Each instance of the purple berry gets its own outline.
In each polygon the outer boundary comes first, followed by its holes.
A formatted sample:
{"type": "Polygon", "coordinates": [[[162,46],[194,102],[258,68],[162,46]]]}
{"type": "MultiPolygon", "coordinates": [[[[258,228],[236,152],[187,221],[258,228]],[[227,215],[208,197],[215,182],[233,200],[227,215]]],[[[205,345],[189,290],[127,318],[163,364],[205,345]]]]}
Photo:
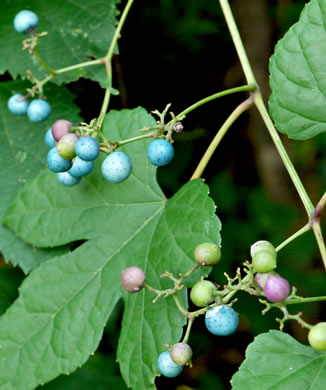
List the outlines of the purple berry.
{"type": "Polygon", "coordinates": [[[289,296],[290,292],[290,286],[288,281],[284,278],[280,276],[271,275],[273,276],[269,276],[266,282],[264,290],[266,296],[269,301],[274,302],[281,302],[289,296]]]}
{"type": "Polygon", "coordinates": [[[140,291],[142,289],[145,282],[146,278],[144,271],[140,268],[136,266],[132,266],[125,269],[121,272],[121,281],[123,288],[127,291],[131,293],[135,293],[140,291]]]}
{"type": "Polygon", "coordinates": [[[53,138],[57,141],[59,141],[62,136],[66,134],[70,133],[70,131],[72,124],[71,122],[63,119],[62,119],[55,121],[52,126],[52,132],[53,138]]]}
{"type": "Polygon", "coordinates": [[[255,277],[255,281],[258,286],[261,290],[264,290],[266,282],[269,277],[273,275],[276,276],[280,276],[274,271],[270,271],[272,272],[264,273],[256,273],[255,277]]]}

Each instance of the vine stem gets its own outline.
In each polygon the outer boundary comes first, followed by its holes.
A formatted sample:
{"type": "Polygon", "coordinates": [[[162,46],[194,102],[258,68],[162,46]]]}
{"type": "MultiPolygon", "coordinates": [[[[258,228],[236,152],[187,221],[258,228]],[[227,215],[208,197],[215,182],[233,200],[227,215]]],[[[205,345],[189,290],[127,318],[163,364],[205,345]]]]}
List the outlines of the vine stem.
{"type": "Polygon", "coordinates": [[[253,102],[252,97],[250,97],[239,105],[236,108],[227,119],[217,133],[199,163],[190,180],[196,179],[201,177],[203,172],[216,149],[219,144],[228,130],[238,117],[244,112],[252,106],[253,102]]]}
{"type": "Polygon", "coordinates": [[[188,320],[186,332],[182,340],[183,343],[188,343],[190,333],[192,325],[194,321],[194,318],[189,318],[188,320]]]}
{"type": "Polygon", "coordinates": [[[36,48],[35,46],[33,49],[33,53],[35,57],[42,67],[43,66],[52,76],[53,77],[55,76],[57,72],[51,68],[51,67],[46,64],[39,54],[36,48]]]}
{"type": "Polygon", "coordinates": [[[318,297],[297,298],[294,298],[288,301],[284,301],[286,302],[286,305],[291,304],[312,303],[310,302],[313,302],[326,301],[326,296],[320,296],[318,297]]]}
{"type": "Polygon", "coordinates": [[[308,223],[299,230],[288,238],[275,248],[276,252],[280,251],[280,250],[292,241],[296,239],[296,238],[310,230],[311,230],[311,225],[312,224],[308,223]]]}

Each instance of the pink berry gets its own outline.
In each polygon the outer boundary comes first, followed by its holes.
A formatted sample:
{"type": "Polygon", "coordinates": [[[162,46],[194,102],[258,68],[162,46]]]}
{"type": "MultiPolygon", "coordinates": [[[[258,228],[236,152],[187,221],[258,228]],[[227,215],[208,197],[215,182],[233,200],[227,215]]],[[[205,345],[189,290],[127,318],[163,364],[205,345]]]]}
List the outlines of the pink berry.
{"type": "Polygon", "coordinates": [[[271,275],[273,276],[269,276],[266,282],[264,290],[266,296],[269,301],[274,302],[281,302],[287,298],[289,296],[290,292],[290,287],[289,282],[285,279],[283,277],[279,276],[271,275]]]}
{"type": "Polygon", "coordinates": [[[71,122],[63,119],[60,119],[53,123],[52,128],[52,132],[53,138],[57,141],[59,141],[62,136],[66,134],[70,133],[70,131],[72,124],[71,122]]]}
{"type": "Polygon", "coordinates": [[[256,273],[255,277],[255,281],[258,286],[261,290],[264,290],[265,286],[266,283],[268,278],[273,275],[275,276],[279,276],[278,275],[275,271],[270,271],[272,272],[264,273],[256,273]]]}
{"type": "Polygon", "coordinates": [[[140,268],[136,266],[132,266],[125,269],[121,272],[121,281],[123,288],[127,291],[131,293],[136,293],[140,291],[142,289],[145,282],[146,278],[144,271],[140,268]]]}

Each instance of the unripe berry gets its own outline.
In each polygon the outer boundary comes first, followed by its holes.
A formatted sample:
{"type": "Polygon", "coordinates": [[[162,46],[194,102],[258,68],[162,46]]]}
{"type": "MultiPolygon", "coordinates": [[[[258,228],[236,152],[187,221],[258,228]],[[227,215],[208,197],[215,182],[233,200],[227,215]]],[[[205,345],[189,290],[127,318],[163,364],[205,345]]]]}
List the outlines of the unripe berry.
{"type": "Polygon", "coordinates": [[[262,250],[266,250],[272,252],[276,257],[277,253],[274,247],[269,241],[261,240],[259,241],[258,241],[252,245],[251,246],[250,251],[251,257],[254,257],[255,253],[262,250]]]}
{"type": "Polygon", "coordinates": [[[270,272],[277,267],[276,255],[267,250],[258,250],[254,255],[252,259],[252,264],[254,268],[257,272],[262,273],[270,272]]]}
{"type": "Polygon", "coordinates": [[[318,351],[326,351],[326,322],[321,322],[317,324],[312,328],[311,328],[308,334],[308,339],[311,346],[313,348],[318,351]]]}
{"type": "Polygon", "coordinates": [[[170,355],[173,361],[179,365],[184,365],[189,362],[192,357],[193,353],[191,347],[187,344],[182,342],[176,344],[171,348],[170,355]]]}
{"type": "Polygon", "coordinates": [[[140,291],[142,289],[145,282],[146,278],[144,271],[140,268],[136,266],[132,266],[125,269],[121,272],[121,283],[124,289],[129,292],[132,293],[136,293],[140,291]]]}
{"type": "Polygon", "coordinates": [[[159,355],[157,363],[158,365],[159,370],[161,373],[163,375],[170,378],[173,378],[177,376],[182,372],[183,368],[183,366],[176,364],[172,359],[169,351],[165,351],[159,355]]]}
{"type": "Polygon", "coordinates": [[[75,157],[76,155],[75,150],[75,146],[79,138],[76,134],[72,133],[68,133],[68,134],[63,135],[58,142],[56,146],[59,155],[66,159],[71,159],[75,157]]]}
{"type": "Polygon", "coordinates": [[[271,275],[273,276],[269,276],[266,282],[264,290],[266,296],[269,301],[274,302],[281,302],[289,296],[290,292],[290,286],[288,281],[282,277],[281,276],[277,276],[271,275]]]}
{"type": "Polygon", "coordinates": [[[280,276],[274,271],[270,271],[272,272],[264,273],[256,273],[255,277],[255,281],[258,286],[261,290],[264,290],[265,286],[266,283],[268,278],[273,275],[276,276],[280,276]]]}
{"type": "Polygon", "coordinates": [[[216,286],[211,281],[205,280],[199,280],[192,288],[190,294],[191,301],[197,306],[200,307],[204,307],[214,300],[213,291],[217,290],[216,286]]]}
{"type": "Polygon", "coordinates": [[[203,266],[210,266],[214,265],[218,263],[221,257],[221,251],[219,247],[215,244],[211,243],[202,243],[197,246],[194,252],[194,256],[197,263],[203,266]]]}
{"type": "Polygon", "coordinates": [[[53,138],[57,141],[59,141],[62,136],[66,134],[70,133],[70,131],[72,124],[71,122],[63,119],[62,119],[55,121],[52,126],[52,132],[53,138]]]}

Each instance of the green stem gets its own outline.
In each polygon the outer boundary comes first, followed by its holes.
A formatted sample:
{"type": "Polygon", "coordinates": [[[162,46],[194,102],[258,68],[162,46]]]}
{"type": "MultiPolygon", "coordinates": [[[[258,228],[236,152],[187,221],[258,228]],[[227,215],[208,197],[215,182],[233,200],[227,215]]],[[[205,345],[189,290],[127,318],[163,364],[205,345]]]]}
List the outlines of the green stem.
{"type": "Polygon", "coordinates": [[[216,149],[219,144],[230,127],[239,116],[248,109],[252,106],[252,98],[250,98],[240,104],[231,114],[227,119],[219,130],[200,161],[197,167],[190,180],[192,180],[201,177],[203,172],[212,156],[216,149]]]}
{"type": "Polygon", "coordinates": [[[189,318],[188,321],[186,332],[184,337],[182,341],[184,343],[188,343],[190,333],[192,325],[194,321],[194,318],[189,318]]]}
{"type": "Polygon", "coordinates": [[[313,302],[326,301],[326,296],[320,296],[318,297],[299,298],[295,298],[288,301],[285,301],[286,305],[293,304],[309,303],[313,302]]]}
{"type": "Polygon", "coordinates": [[[239,284],[235,290],[231,291],[222,299],[222,303],[225,304],[227,304],[233,297],[236,293],[242,289],[243,285],[247,284],[250,280],[251,276],[251,274],[247,274],[242,280],[240,284],[239,284]]]}
{"type": "Polygon", "coordinates": [[[107,61],[109,61],[110,62],[113,55],[114,49],[118,39],[120,35],[120,33],[126,18],[132,5],[134,0],[128,0],[128,2],[125,7],[122,14],[117,26],[116,30],[114,35],[109,49],[105,57],[107,61]]]}
{"type": "Polygon", "coordinates": [[[105,112],[106,114],[109,103],[111,94],[111,89],[109,88],[108,87],[105,91],[105,93],[101,109],[96,126],[98,131],[102,131],[101,130],[103,123],[103,121],[105,117],[105,112]]]}
{"type": "Polygon", "coordinates": [[[310,230],[311,230],[311,225],[312,224],[308,223],[306,225],[302,227],[302,228],[292,235],[279,245],[275,248],[277,252],[279,251],[287,245],[298,237],[310,230]]]}
{"type": "Polygon", "coordinates": [[[59,69],[54,71],[56,73],[54,74],[59,74],[67,72],[72,70],[95,65],[101,64],[105,63],[103,59],[97,59],[95,60],[89,61],[73,65],[59,69]]]}
{"type": "Polygon", "coordinates": [[[325,269],[326,269],[326,251],[325,244],[321,230],[320,223],[319,219],[317,219],[312,221],[312,227],[318,246],[321,254],[325,269]]]}
{"type": "Polygon", "coordinates": [[[115,148],[117,148],[128,143],[129,143],[143,139],[149,138],[153,138],[155,134],[155,132],[154,132],[143,135],[134,137],[120,141],[112,142],[113,145],[114,143],[115,148]]]}
{"type": "Polygon", "coordinates": [[[54,70],[44,62],[44,61],[40,56],[36,48],[37,47],[34,47],[33,52],[34,55],[37,60],[52,76],[53,78],[56,74],[56,71],[54,70]]]}
{"type": "Polygon", "coordinates": [[[176,305],[181,313],[186,317],[190,319],[191,319],[191,316],[190,316],[188,311],[184,309],[184,308],[181,303],[176,293],[172,294],[173,297],[176,304],[176,305]]]}

